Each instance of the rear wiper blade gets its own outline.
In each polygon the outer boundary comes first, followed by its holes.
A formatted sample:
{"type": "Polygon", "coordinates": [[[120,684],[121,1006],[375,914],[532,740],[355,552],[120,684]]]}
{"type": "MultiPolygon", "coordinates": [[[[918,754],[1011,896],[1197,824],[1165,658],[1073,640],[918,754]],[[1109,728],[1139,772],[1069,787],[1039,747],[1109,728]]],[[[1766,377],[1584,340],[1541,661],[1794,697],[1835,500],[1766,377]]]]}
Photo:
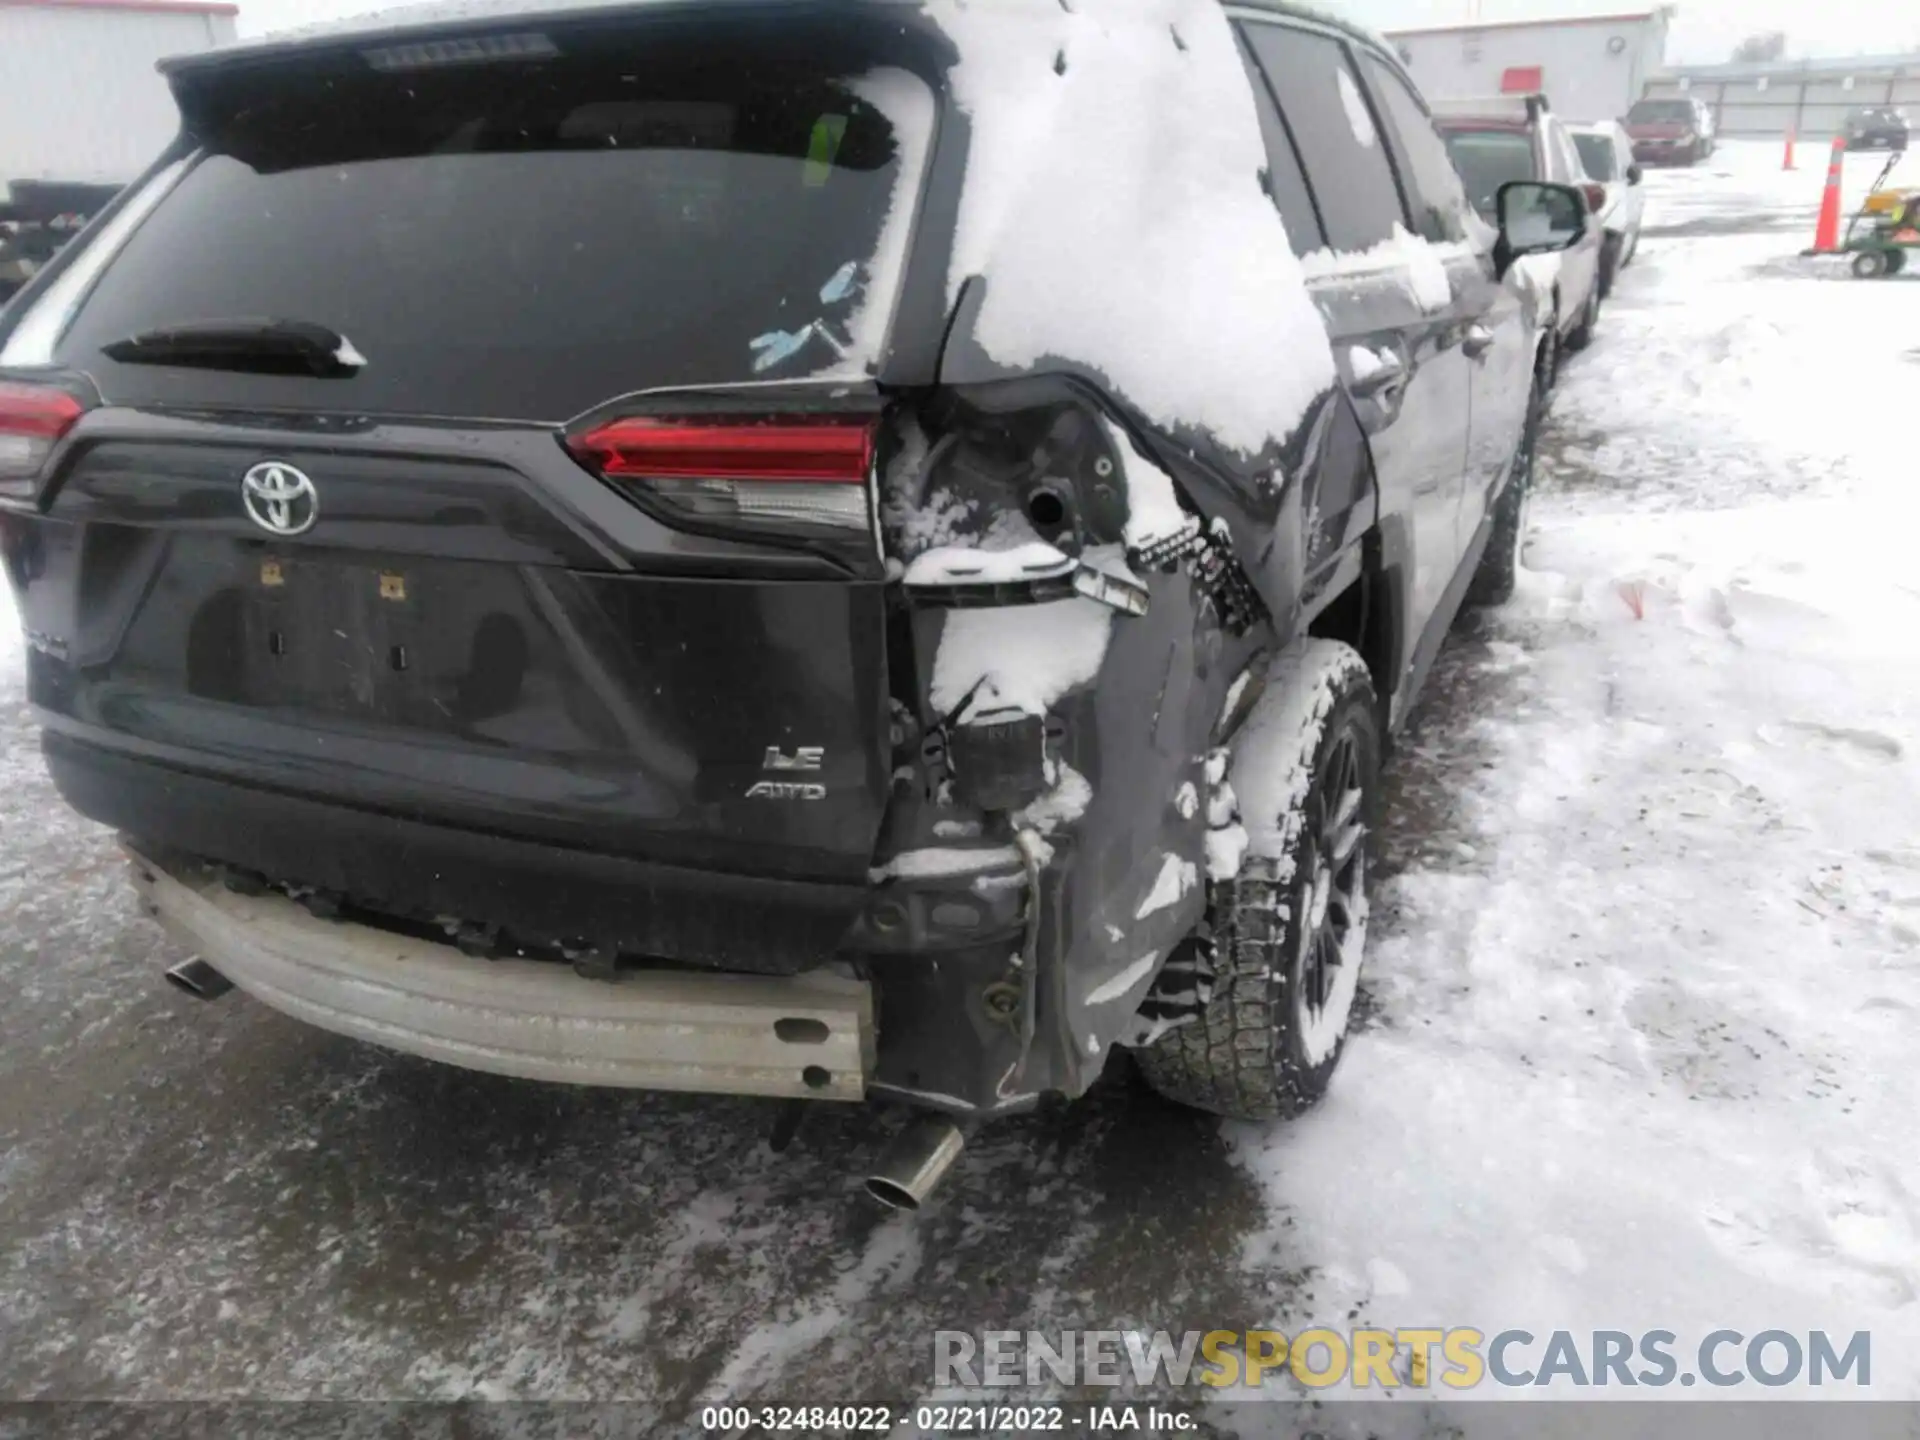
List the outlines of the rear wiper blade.
{"type": "Polygon", "coordinates": [[[104,345],[101,352],[119,363],[176,366],[322,378],[351,378],[368,363],[346,337],[325,326],[307,322],[275,319],[239,319],[187,323],[154,329],[104,345]]]}

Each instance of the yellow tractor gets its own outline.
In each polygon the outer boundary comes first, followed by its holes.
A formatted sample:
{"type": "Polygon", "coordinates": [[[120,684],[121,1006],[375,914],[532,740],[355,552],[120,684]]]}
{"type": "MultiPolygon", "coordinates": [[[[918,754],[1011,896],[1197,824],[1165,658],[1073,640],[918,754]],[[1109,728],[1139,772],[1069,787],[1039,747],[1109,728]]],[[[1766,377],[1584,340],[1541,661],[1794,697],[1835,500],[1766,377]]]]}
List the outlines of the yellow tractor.
{"type": "Polygon", "coordinates": [[[1883,188],[1887,177],[1900,157],[1896,155],[1889,159],[1857,213],[1850,220],[1842,247],[1853,254],[1852,272],[1860,278],[1876,278],[1898,274],[1904,267],[1908,252],[1920,249],[1920,188],[1883,188]]]}

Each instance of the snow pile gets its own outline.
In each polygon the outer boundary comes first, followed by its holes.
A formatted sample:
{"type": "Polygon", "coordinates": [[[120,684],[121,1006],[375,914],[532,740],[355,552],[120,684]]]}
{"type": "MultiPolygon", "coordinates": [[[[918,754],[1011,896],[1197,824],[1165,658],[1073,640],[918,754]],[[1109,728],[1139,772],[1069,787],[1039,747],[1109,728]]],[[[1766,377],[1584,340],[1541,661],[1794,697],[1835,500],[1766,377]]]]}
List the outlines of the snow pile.
{"type": "Polygon", "coordinates": [[[1448,260],[1472,255],[1471,247],[1461,242],[1437,245],[1408,231],[1396,221],[1391,237],[1363,251],[1313,250],[1300,261],[1305,275],[1318,280],[1403,268],[1415,301],[1427,310],[1443,309],[1451,303],[1452,290],[1446,267],[1448,260]]]}
{"type": "MultiPolygon", "coordinates": [[[[1404,873],[1378,893],[1367,977],[1378,1020],[1353,1041],[1327,1106],[1288,1129],[1229,1127],[1234,1143],[1312,1254],[1316,1316],[1358,1310],[1356,1323],[1413,1324],[1432,1314],[1481,1316],[1505,1329],[1669,1328],[1695,1340],[1713,1328],[1873,1330],[1875,1355],[1912,1356],[1920,1331],[1920,1156],[1910,1138],[1920,1087],[1912,1057],[1920,1020],[1920,604],[1906,555],[1914,514],[1866,545],[1849,506],[1793,504],[1701,515],[1627,516],[1552,526],[1534,542],[1531,563],[1548,568],[1500,618],[1521,655],[1494,654],[1492,690],[1469,737],[1483,763],[1458,767],[1460,828],[1426,845],[1453,858],[1404,873]],[[1405,1277],[1397,1288],[1377,1283],[1383,1264],[1405,1277]]],[[[1873,1374],[1881,1398],[1920,1397],[1920,1372],[1901,1360],[1873,1374]]]]}
{"type": "Polygon", "coordinates": [[[942,717],[965,708],[969,714],[1011,709],[1043,717],[1066,692],[1095,678],[1104,655],[1114,611],[1101,604],[1078,597],[1036,605],[950,610],[945,617],[930,688],[930,702],[942,717]]]}
{"type": "MultiPolygon", "coordinates": [[[[1911,404],[1920,376],[1913,357],[1915,326],[1898,318],[1911,309],[1920,283],[1907,277],[1869,285],[1849,278],[1844,261],[1800,259],[1795,251],[1810,238],[1826,170],[1805,163],[1795,172],[1781,172],[1779,146],[1728,142],[1701,171],[1653,169],[1647,173],[1647,227],[1638,257],[1605,307],[1596,344],[1570,367],[1580,382],[1562,388],[1555,401],[1559,435],[1541,454],[1546,476],[1575,492],[1583,509],[1613,509],[1623,500],[1666,508],[1744,504],[1757,497],[1839,493],[1895,473],[1912,474],[1912,441],[1897,419],[1911,404]],[[1735,224],[1757,233],[1725,234],[1735,224]]],[[[1846,158],[1843,194],[1849,208],[1861,199],[1885,158],[1863,153],[1846,158]]],[[[1919,152],[1905,160],[1891,183],[1920,184],[1919,152]]]]}
{"type": "Polygon", "coordinates": [[[1093,367],[1152,422],[1205,428],[1221,443],[1249,453],[1285,436],[1335,376],[1326,335],[1276,211],[1257,179],[1266,162],[1247,78],[1224,12],[1213,0],[1116,0],[1067,6],[1055,0],[998,0],[993,5],[929,0],[927,8],[961,51],[951,84],[973,130],[949,282],[951,296],[971,276],[987,277],[974,335],[994,361],[1015,369],[1063,359],[1093,367]]]}
{"type": "MultiPolygon", "coordinates": [[[[1917,381],[1911,328],[1887,322],[1920,288],[1831,282],[1784,256],[1799,236],[1649,239],[1610,302],[1592,352],[1569,364],[1546,440],[1550,451],[1608,427],[1579,457],[1578,489],[1539,492],[1519,597],[1449,644],[1396,767],[1437,786],[1439,799],[1388,810],[1383,847],[1398,871],[1376,890],[1365,982],[1372,1004],[1324,1107],[1286,1127],[1228,1126],[1237,1155],[1266,1191],[1274,1218],[1246,1259],[1307,1269],[1309,1294],[1272,1320],[1395,1326],[1460,1315],[1490,1329],[1676,1331],[1683,1371],[1711,1330],[1872,1333],[1874,1398],[1920,1399],[1920,1152],[1912,1141],[1920,1074],[1920,594],[1912,561],[1920,488],[1889,451],[1917,381]]],[[[1712,176],[1681,173],[1668,182],[1707,195],[1712,176]]],[[[1700,1396],[1677,1388],[1614,1397],[1700,1396]]]]}

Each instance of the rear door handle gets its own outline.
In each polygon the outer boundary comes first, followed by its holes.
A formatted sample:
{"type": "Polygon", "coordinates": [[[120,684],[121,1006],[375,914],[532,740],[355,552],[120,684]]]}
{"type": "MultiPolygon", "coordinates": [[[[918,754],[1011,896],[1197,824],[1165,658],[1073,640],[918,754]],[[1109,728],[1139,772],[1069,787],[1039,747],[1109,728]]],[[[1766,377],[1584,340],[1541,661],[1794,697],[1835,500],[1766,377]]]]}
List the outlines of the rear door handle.
{"type": "Polygon", "coordinates": [[[1490,351],[1495,342],[1495,333],[1487,327],[1476,322],[1467,327],[1462,343],[1462,349],[1469,358],[1481,359],[1490,351]]]}

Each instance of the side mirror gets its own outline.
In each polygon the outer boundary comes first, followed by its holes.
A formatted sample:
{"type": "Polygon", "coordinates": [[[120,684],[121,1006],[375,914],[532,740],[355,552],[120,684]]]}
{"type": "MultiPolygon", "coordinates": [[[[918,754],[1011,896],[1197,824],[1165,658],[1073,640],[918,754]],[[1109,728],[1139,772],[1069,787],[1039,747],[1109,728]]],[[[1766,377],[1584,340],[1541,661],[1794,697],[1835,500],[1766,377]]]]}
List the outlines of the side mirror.
{"type": "Polygon", "coordinates": [[[1565,185],[1528,181],[1514,181],[1501,185],[1496,195],[1499,236],[1496,248],[1496,263],[1503,274],[1517,258],[1528,255],[1566,252],[1579,243],[1586,233],[1588,216],[1587,198],[1580,189],[1565,185]]]}
{"type": "Polygon", "coordinates": [[[1629,186],[1637,186],[1642,183],[1644,176],[1644,171],[1641,165],[1636,162],[1629,165],[1626,171],[1626,179],[1629,186]]]}

